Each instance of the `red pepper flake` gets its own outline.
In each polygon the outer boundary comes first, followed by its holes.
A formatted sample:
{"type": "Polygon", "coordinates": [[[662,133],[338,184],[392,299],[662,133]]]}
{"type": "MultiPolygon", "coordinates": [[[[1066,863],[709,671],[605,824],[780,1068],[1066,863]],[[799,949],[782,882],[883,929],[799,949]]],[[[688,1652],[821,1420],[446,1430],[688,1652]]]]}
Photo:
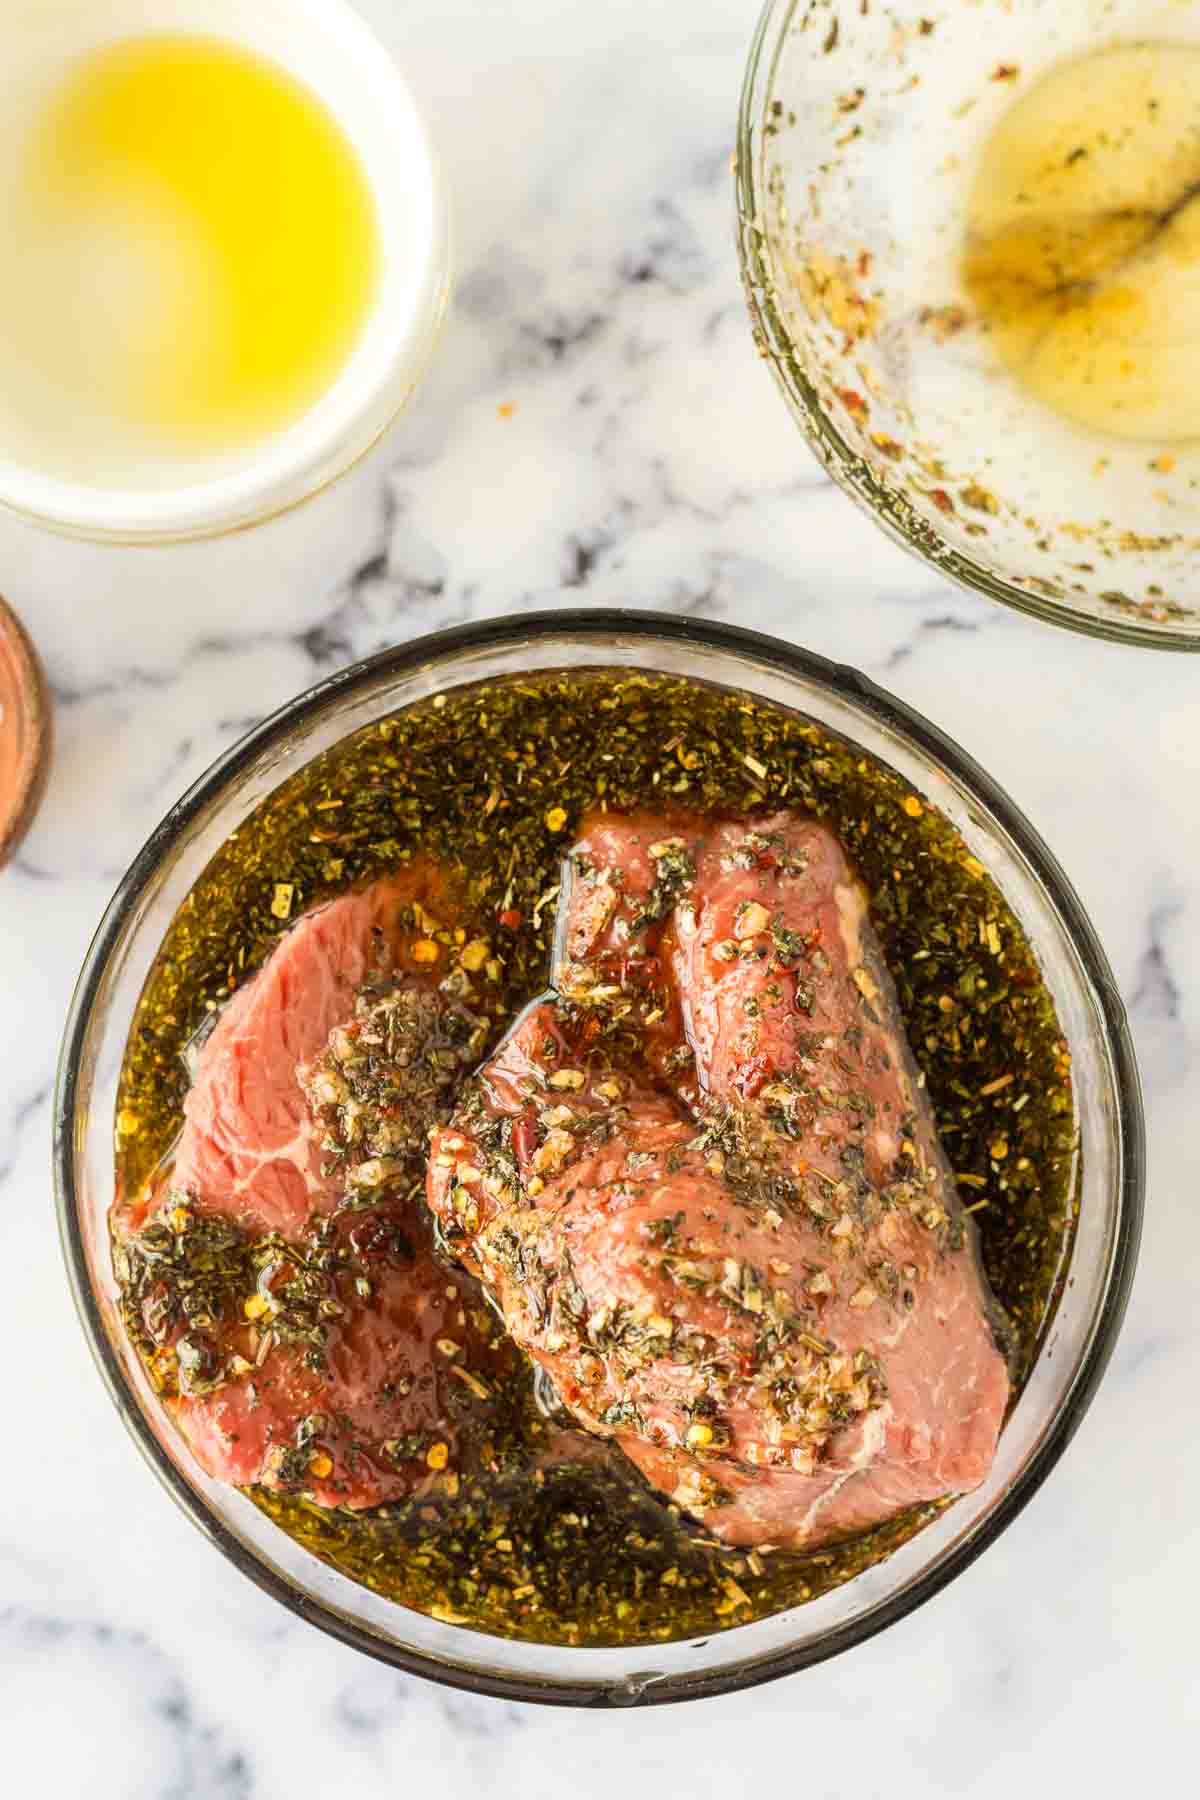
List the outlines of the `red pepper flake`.
{"type": "Polygon", "coordinates": [[[511,1138],[512,1149],[519,1165],[523,1165],[531,1159],[537,1147],[538,1137],[537,1119],[527,1115],[519,1119],[512,1129],[511,1138]]]}
{"type": "Polygon", "coordinates": [[[514,909],[509,909],[499,913],[499,924],[508,930],[515,931],[520,928],[522,921],[522,914],[514,909]]]}
{"type": "Polygon", "coordinates": [[[1019,76],[1019,66],[1002,63],[997,65],[990,78],[993,81],[1013,81],[1019,76]]]}
{"type": "Polygon", "coordinates": [[[748,1059],[738,1072],[734,1083],[742,1100],[751,1100],[758,1094],[772,1072],[769,1059],[761,1053],[748,1059]]]}
{"type": "Polygon", "coordinates": [[[855,390],[844,388],[836,390],[839,398],[848,410],[860,417],[867,418],[869,411],[868,404],[862,395],[855,390]]]}
{"type": "Polygon", "coordinates": [[[929,492],[929,499],[944,513],[950,514],[955,512],[954,504],[950,495],[942,488],[937,488],[929,492]]]}

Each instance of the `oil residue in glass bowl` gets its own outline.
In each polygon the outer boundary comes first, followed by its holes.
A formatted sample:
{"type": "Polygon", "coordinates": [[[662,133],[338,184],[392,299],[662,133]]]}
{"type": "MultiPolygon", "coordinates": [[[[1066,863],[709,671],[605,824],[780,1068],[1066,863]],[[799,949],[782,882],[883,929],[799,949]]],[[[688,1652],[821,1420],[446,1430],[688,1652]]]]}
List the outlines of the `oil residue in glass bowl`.
{"type": "MultiPolygon", "coordinates": [[[[335,746],[274,793],[216,855],[177,916],[150,975],[128,1044],[117,1113],[119,1189],[128,1195],[148,1179],[176,1138],[188,1079],[184,1053],[198,1028],[262,960],[289,919],[324,898],[429,853],[460,870],[488,942],[495,1011],[511,1017],[547,985],[560,861],[580,814],[599,803],[621,812],[652,804],[739,815],[784,806],[810,811],[837,831],[865,879],[911,1043],[926,1077],[943,1141],[979,1229],[987,1277],[1013,1325],[1013,1392],[1020,1394],[1054,1309],[1074,1227],[1077,1134],[1069,1062],[1050,994],[1017,919],[955,828],[890,769],[808,720],[738,694],[665,677],[618,673],[503,681],[432,698],[335,746]]],[[[745,1623],[817,1597],[882,1559],[943,1509],[921,1505],[849,1542],[807,1553],[748,1553],[719,1545],[603,1450],[562,1460],[538,1454],[548,1435],[534,1382],[518,1371],[491,1412],[491,1475],[445,1480],[418,1500],[357,1512],[319,1509],[297,1494],[252,1490],[250,1497],[296,1541],[372,1591],[442,1619],[525,1640],[575,1645],[659,1642],[745,1623]]]]}
{"type": "Polygon", "coordinates": [[[1200,49],[1178,44],[1121,45],[1066,62],[1045,75],[1007,112],[985,145],[970,197],[963,272],[966,289],[1002,361],[1030,395],[1085,429],[1136,441],[1166,443],[1200,437],[1200,49]]]}

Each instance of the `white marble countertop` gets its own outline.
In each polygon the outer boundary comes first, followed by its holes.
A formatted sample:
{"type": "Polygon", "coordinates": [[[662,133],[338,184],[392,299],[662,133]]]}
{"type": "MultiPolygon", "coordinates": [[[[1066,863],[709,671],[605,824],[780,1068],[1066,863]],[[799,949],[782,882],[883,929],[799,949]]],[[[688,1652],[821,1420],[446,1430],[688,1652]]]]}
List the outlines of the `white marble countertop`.
{"type": "Polygon", "coordinates": [[[289,520],[225,543],[158,553],[76,547],[0,522],[0,585],[38,639],[57,698],[58,756],[45,806],[16,864],[0,878],[0,1247],[8,1500],[0,1510],[0,1751],[6,1792],[139,1800],[278,1800],[298,1793],[374,1800],[426,1786],[453,1800],[485,1792],[534,1800],[783,1792],[999,1799],[1018,1787],[1117,1795],[1178,1763],[1185,1788],[1200,1712],[1194,1621],[1200,1552],[1198,1136],[1193,1131],[1200,1060],[1200,737],[1195,662],[1087,642],[958,594],[892,548],[817,471],[751,346],[732,253],[730,157],[736,98],[755,0],[510,0],[371,0],[366,9],[400,50],[439,131],[459,204],[461,284],[447,335],[424,391],[381,452],[347,482],[289,520]],[[101,1390],[70,1306],[55,1236],[48,1159],[50,1091],[62,1018],[89,937],[128,859],[182,788],[256,719],[327,671],[383,644],[492,611],[596,601],[663,607],[758,627],[857,665],[941,724],[991,770],[1050,841],[1092,912],[1132,1013],[1147,1092],[1151,1179],[1146,1239],[1130,1317],[1108,1379],[1061,1467],[996,1547],[921,1612],[848,1657],[769,1688],[691,1708],[615,1716],[550,1712],[472,1698],[398,1676],[302,1626],[218,1558],[149,1477],[101,1390]]]}

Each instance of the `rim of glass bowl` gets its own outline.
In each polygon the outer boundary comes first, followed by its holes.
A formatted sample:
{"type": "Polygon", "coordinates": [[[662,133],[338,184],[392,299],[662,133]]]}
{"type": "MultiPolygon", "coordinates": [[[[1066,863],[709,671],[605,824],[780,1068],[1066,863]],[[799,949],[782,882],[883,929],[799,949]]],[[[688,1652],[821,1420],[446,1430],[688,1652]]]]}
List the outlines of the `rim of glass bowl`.
{"type": "Polygon", "coordinates": [[[917,513],[901,491],[879,482],[864,459],[848,443],[823,406],[815,384],[809,378],[773,296],[775,286],[765,245],[759,163],[761,129],[779,61],[799,7],[808,0],[766,0],[753,39],[741,94],[735,160],[738,248],[743,282],[756,341],[812,450],[836,484],[899,545],[962,587],[1048,623],[1108,641],[1159,649],[1200,653],[1200,630],[1184,631],[1095,615],[1068,602],[1043,598],[1005,580],[950,546],[933,524],[917,513]]]}
{"type": "Polygon", "coordinates": [[[85,959],[66,1025],[54,1106],[53,1157],[59,1229],[75,1304],[98,1370],[127,1429],[169,1494],[237,1568],[297,1615],[357,1649],[400,1669],[470,1691],[519,1700],[574,1705],[657,1703],[702,1697],[752,1686],[827,1659],[874,1635],[911,1612],[969,1566],[1017,1516],[1051,1471],[1080,1424],[1109,1360],[1126,1309],[1141,1231],[1144,1181],[1144,1134],[1138,1073],[1123,1008],[1102,946],[1062,868],[1022,813],[972,758],[928,721],[852,669],[758,632],[654,612],[600,609],[535,613],[459,626],[385,651],[332,676],[285,705],[219,758],[169,812],[138,853],[113,897],[85,959]],[[838,1626],[813,1642],[782,1648],[722,1667],[655,1679],[627,1676],[617,1683],[570,1678],[571,1649],[547,1645],[545,1655],[562,1659],[565,1672],[551,1680],[448,1661],[382,1639],[336,1608],[295,1590],[217,1518],[160,1445],[114,1353],[89,1273],[76,1193],[76,1121],[89,1085],[81,1063],[94,1008],[103,993],[110,960],[162,861],[202,815],[209,816],[241,772],[307,722],[330,715],[383,682],[419,674],[433,694],[441,667],[538,639],[595,649],[597,669],[622,645],[637,650],[639,669],[654,669],[654,644],[726,654],[739,666],[747,692],[754,693],[756,669],[802,680],[849,704],[958,782],[1029,868],[1062,925],[1098,1010],[1112,1081],[1116,1217],[1100,1302],[1090,1323],[1073,1385],[1010,1486],[973,1530],[868,1614],[838,1626]]]}

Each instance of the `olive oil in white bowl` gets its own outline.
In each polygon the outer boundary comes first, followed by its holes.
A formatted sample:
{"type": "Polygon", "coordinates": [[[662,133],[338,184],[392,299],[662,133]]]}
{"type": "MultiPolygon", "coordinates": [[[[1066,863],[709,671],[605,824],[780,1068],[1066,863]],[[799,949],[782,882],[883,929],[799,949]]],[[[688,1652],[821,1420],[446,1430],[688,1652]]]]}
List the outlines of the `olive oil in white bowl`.
{"type": "Polygon", "coordinates": [[[22,4],[0,35],[0,259],[0,501],[41,522],[82,535],[139,541],[199,536],[248,524],[297,502],[333,478],[365,451],[399,409],[427,357],[447,293],[446,211],[427,138],[400,70],[344,0],[70,0],[22,4]]]}

